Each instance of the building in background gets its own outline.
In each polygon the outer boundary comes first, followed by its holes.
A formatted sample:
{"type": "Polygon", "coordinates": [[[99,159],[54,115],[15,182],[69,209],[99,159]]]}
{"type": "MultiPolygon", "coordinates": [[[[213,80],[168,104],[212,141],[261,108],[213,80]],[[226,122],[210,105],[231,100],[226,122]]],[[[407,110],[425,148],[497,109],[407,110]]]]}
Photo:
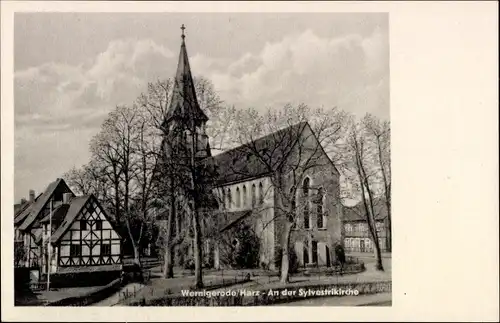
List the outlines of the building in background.
{"type": "MultiPolygon", "coordinates": [[[[374,251],[374,247],[366,219],[364,214],[365,210],[363,203],[361,202],[351,207],[344,207],[343,216],[343,239],[346,252],[355,253],[371,253],[374,251]]],[[[389,235],[387,222],[388,218],[386,205],[382,199],[376,199],[374,203],[376,227],[381,252],[390,252],[390,248],[388,248],[388,237],[389,235]]]]}

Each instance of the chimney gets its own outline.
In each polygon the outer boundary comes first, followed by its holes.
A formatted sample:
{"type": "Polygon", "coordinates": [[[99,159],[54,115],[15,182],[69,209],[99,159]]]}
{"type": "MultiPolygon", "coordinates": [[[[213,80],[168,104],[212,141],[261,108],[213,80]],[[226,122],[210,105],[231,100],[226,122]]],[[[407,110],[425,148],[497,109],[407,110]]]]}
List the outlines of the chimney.
{"type": "Polygon", "coordinates": [[[29,202],[34,202],[35,200],[35,191],[33,190],[29,190],[29,202]]]}
{"type": "Polygon", "coordinates": [[[73,194],[71,193],[64,193],[63,196],[63,204],[69,204],[73,194]]]}

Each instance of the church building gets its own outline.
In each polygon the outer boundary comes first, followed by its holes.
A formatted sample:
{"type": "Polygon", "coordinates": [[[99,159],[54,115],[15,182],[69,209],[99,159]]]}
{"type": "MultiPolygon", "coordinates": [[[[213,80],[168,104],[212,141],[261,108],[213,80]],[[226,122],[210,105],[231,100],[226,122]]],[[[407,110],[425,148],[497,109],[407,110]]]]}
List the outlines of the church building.
{"type": "MultiPolygon", "coordinates": [[[[174,185],[176,198],[189,208],[193,205],[190,199],[195,199],[202,215],[201,220],[205,236],[203,252],[213,257],[213,265],[216,269],[225,267],[222,251],[225,244],[239,244],[234,238],[239,223],[248,223],[260,241],[259,254],[259,267],[276,269],[275,259],[279,249],[287,239],[287,229],[292,221],[289,247],[295,251],[300,266],[330,266],[335,259],[334,247],[342,242],[341,232],[342,224],[340,196],[339,172],[321,146],[313,130],[307,122],[294,124],[240,146],[212,157],[208,136],[205,131],[208,118],[198,103],[185,42],[184,27],[182,27],[182,41],[172,97],[164,122],[163,148],[166,160],[179,160],[190,166],[196,165],[196,170],[190,173],[187,165],[185,175],[180,182],[193,184],[187,188],[182,185],[174,185]],[[189,195],[194,186],[198,195],[194,197],[189,195]],[[283,199],[288,193],[292,196],[288,202],[283,199]],[[314,165],[309,162],[315,160],[314,165]]],[[[191,218],[186,214],[183,225],[189,225],[191,218]]]]}

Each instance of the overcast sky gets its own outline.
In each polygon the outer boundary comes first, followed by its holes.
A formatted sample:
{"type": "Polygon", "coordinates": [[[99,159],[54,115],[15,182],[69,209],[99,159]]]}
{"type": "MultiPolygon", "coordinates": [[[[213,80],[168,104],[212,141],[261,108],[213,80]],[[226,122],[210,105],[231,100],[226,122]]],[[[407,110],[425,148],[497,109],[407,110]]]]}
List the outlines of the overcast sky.
{"type": "Polygon", "coordinates": [[[27,196],[30,187],[39,193],[52,181],[74,166],[79,166],[87,162],[89,157],[88,146],[91,137],[96,134],[107,113],[119,104],[129,104],[146,88],[147,82],[174,76],[179,52],[181,23],[186,25],[186,42],[193,74],[203,76],[212,80],[222,99],[238,108],[254,107],[260,109],[270,106],[305,103],[311,106],[338,107],[360,116],[368,112],[385,119],[389,119],[389,60],[388,15],[375,13],[363,14],[322,13],[308,14],[203,13],[199,14],[175,13],[132,14],[126,13],[16,13],[15,18],[15,200],[27,196]]]}

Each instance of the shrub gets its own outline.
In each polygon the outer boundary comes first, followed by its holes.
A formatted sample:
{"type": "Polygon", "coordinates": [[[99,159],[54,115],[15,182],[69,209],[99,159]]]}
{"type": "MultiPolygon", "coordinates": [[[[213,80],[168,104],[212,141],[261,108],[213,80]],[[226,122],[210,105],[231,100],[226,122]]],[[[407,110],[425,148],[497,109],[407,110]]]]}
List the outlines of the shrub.
{"type": "Polygon", "coordinates": [[[344,248],[341,244],[337,244],[335,247],[336,260],[341,264],[344,264],[346,261],[345,252],[344,248]]]}
{"type": "MultiPolygon", "coordinates": [[[[295,273],[298,271],[299,265],[298,258],[293,248],[289,248],[289,273],[295,273]]],[[[277,247],[275,253],[275,265],[278,270],[281,270],[282,254],[282,249],[281,247],[277,247]]]]}
{"type": "Polygon", "coordinates": [[[259,259],[260,241],[249,224],[242,222],[235,227],[231,232],[223,235],[220,240],[220,260],[221,264],[234,268],[242,269],[251,268],[257,268],[259,265],[259,259]]]}
{"type": "Polygon", "coordinates": [[[194,270],[195,268],[195,263],[193,259],[188,259],[184,262],[183,267],[184,265],[184,269],[190,270],[194,270]]]}

